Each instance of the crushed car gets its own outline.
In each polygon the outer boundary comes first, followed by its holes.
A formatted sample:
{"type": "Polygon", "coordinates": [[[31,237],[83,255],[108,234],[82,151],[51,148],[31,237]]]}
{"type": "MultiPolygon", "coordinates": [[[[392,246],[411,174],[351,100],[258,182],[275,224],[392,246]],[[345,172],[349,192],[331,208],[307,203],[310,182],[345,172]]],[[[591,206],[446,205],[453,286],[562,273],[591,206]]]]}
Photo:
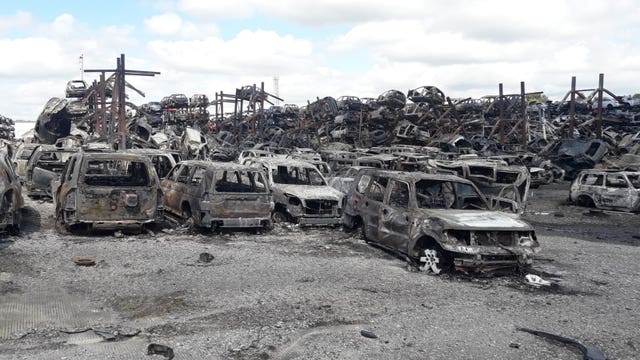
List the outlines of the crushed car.
{"type": "Polygon", "coordinates": [[[150,159],[143,155],[120,152],[89,152],[80,150],[70,157],[63,170],[59,179],[53,183],[55,204],[56,229],[61,232],[82,228],[89,230],[93,228],[116,229],[141,229],[144,225],[161,221],[163,217],[163,196],[156,172],[150,159]]]}
{"type": "Polygon", "coordinates": [[[266,172],[269,185],[272,190],[275,205],[272,217],[275,223],[289,221],[303,225],[328,225],[337,226],[341,223],[343,194],[337,190],[327,185],[325,178],[313,164],[299,160],[280,158],[260,158],[250,163],[266,172]]]}
{"type": "Polygon", "coordinates": [[[214,229],[221,228],[272,228],[271,213],[274,208],[272,197],[268,183],[263,172],[259,169],[244,165],[229,163],[192,160],[187,160],[177,164],[166,178],[162,180],[161,185],[164,195],[164,204],[166,211],[176,215],[184,221],[187,221],[198,227],[214,229]]]}
{"type": "Polygon", "coordinates": [[[499,202],[490,203],[471,181],[456,176],[382,170],[361,169],[355,178],[345,201],[343,221],[346,228],[358,230],[362,238],[404,256],[421,270],[436,274],[453,269],[469,272],[485,272],[529,266],[539,246],[533,227],[514,214],[493,210],[500,207],[499,202]]]}
{"type": "Polygon", "coordinates": [[[609,210],[618,210],[632,212],[640,211],[640,172],[626,171],[615,171],[597,170],[584,170],[578,174],[571,185],[569,198],[573,202],[583,206],[609,210]]]}

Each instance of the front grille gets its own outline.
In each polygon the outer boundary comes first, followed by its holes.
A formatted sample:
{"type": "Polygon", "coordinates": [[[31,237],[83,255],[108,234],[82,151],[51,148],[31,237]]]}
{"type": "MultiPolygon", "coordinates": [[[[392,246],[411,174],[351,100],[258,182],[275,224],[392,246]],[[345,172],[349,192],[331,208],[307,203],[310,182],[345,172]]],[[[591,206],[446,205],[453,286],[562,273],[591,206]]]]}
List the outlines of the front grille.
{"type": "Polygon", "coordinates": [[[339,202],[335,200],[305,200],[305,213],[312,215],[330,215],[334,214],[334,208],[336,208],[339,202]]]}
{"type": "Polygon", "coordinates": [[[515,233],[510,231],[475,231],[473,235],[476,245],[483,246],[497,246],[497,244],[504,246],[514,246],[515,233]]]}

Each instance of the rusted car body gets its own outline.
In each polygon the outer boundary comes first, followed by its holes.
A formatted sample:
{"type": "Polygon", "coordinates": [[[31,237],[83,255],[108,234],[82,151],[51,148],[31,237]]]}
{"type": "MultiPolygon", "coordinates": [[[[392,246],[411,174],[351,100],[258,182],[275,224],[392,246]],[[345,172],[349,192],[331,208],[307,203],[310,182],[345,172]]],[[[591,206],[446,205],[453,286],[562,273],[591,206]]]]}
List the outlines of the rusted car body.
{"type": "Polygon", "coordinates": [[[30,158],[27,165],[26,183],[27,195],[31,197],[52,197],[52,192],[51,183],[59,178],[67,160],[79,150],[76,148],[60,148],[50,145],[41,145],[35,149],[30,158]]]}
{"type": "Polygon", "coordinates": [[[38,144],[25,143],[27,144],[22,144],[18,147],[13,155],[13,159],[12,160],[15,173],[19,176],[22,183],[26,183],[27,165],[29,160],[34,150],[40,145],[38,144]]]}
{"type": "Polygon", "coordinates": [[[254,165],[266,172],[268,179],[269,185],[272,190],[275,206],[272,217],[275,222],[292,221],[302,225],[339,225],[341,222],[343,194],[329,186],[323,176],[314,165],[303,161],[281,158],[274,158],[268,159],[264,158],[255,160],[254,165]]]}
{"type": "Polygon", "coordinates": [[[466,272],[483,272],[532,264],[532,256],[539,248],[534,229],[514,214],[491,210],[493,207],[471,181],[450,175],[436,175],[417,172],[405,172],[363,169],[358,173],[346,198],[343,220],[345,227],[358,229],[366,240],[401,254],[420,268],[437,274],[453,267],[466,272]]]}
{"type": "Polygon", "coordinates": [[[7,231],[14,234],[18,233],[20,228],[21,214],[21,209],[24,205],[22,195],[22,188],[20,180],[13,170],[7,151],[3,149],[0,152],[0,202],[0,231],[7,231]]]}
{"type": "Polygon", "coordinates": [[[264,173],[259,169],[244,165],[229,163],[191,160],[178,163],[166,178],[162,180],[161,185],[164,195],[164,201],[165,209],[179,216],[187,221],[192,221],[195,226],[209,228],[271,228],[271,215],[274,205],[268,184],[264,173]]]}
{"type": "Polygon", "coordinates": [[[627,211],[632,212],[640,211],[640,172],[622,171],[583,170],[572,183],[570,189],[570,200],[582,206],[590,206],[602,209],[627,211]]]}
{"type": "Polygon", "coordinates": [[[437,160],[428,160],[429,167],[455,172],[456,175],[471,181],[486,195],[510,199],[518,205],[517,211],[522,212],[526,206],[528,199],[528,195],[531,182],[531,176],[528,169],[524,166],[514,165],[508,165],[505,161],[490,159],[472,159],[468,160],[447,161],[437,160]]]}
{"type": "Polygon", "coordinates": [[[238,163],[243,165],[245,164],[252,159],[266,157],[275,157],[276,155],[270,152],[265,150],[260,150],[248,149],[240,152],[240,153],[237,160],[238,163]]]}
{"type": "Polygon", "coordinates": [[[155,149],[142,148],[144,149],[129,149],[125,152],[133,154],[143,155],[149,158],[151,161],[158,177],[158,178],[162,179],[166,177],[168,173],[172,170],[176,163],[176,161],[172,154],[166,151],[155,149]]]}
{"type": "Polygon", "coordinates": [[[132,227],[139,228],[146,224],[163,220],[163,196],[159,186],[159,181],[150,159],[143,155],[120,152],[89,152],[81,151],[70,157],[58,181],[53,183],[56,208],[56,223],[58,230],[69,229],[84,224],[94,228],[123,229],[132,227]]]}

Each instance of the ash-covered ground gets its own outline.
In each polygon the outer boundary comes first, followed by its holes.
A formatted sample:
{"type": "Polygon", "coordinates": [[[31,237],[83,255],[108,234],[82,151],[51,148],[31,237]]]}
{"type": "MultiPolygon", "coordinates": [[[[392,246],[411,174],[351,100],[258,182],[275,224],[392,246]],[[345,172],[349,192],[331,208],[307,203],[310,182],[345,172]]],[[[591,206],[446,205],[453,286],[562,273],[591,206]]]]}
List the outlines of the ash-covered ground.
{"type": "Polygon", "coordinates": [[[553,283],[539,289],[525,282],[523,273],[504,276],[472,276],[461,274],[431,276],[415,271],[402,260],[337,229],[280,226],[269,233],[257,234],[250,232],[206,233],[180,228],[157,228],[151,233],[131,235],[108,232],[85,236],[56,234],[51,203],[27,200],[21,237],[4,236],[0,245],[0,359],[162,359],[162,355],[146,355],[149,343],[171,346],[177,359],[581,359],[580,353],[571,347],[515,330],[521,326],[566,336],[601,349],[609,359],[638,359],[640,351],[640,215],[595,211],[567,204],[568,182],[534,190],[524,218],[534,224],[542,247],[531,272],[553,283]],[[82,257],[96,260],[95,266],[79,267],[73,261],[82,257]]]}

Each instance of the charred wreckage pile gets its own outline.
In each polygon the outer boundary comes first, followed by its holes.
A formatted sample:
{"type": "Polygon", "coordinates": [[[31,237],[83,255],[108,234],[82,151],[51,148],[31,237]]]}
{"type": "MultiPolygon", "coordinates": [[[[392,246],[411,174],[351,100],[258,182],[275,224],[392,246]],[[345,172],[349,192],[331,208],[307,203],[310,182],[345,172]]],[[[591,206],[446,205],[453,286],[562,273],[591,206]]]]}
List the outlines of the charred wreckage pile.
{"type": "Polygon", "coordinates": [[[640,107],[633,98],[620,98],[603,89],[573,90],[558,103],[530,100],[541,93],[525,93],[506,95],[488,96],[478,99],[452,99],[434,86],[423,86],[408,91],[388,90],[376,98],[349,96],[319,98],[301,107],[292,104],[276,105],[279,98],[264,91],[264,86],[249,85],[236,89],[235,94],[216,93],[212,99],[203,94],[166,96],[160,101],[137,106],[129,102],[124,88],[144,94],[124,80],[124,74],[150,76],[158,73],[125,70],[123,55],[114,74],[106,79],[103,69],[101,79],[89,85],[76,79],[67,83],[66,98],[50,98],[37,120],[32,138],[5,152],[7,195],[2,204],[5,228],[16,231],[23,183],[28,196],[52,199],[56,206],[56,227],[62,232],[98,227],[115,228],[138,227],[165,220],[205,228],[271,228],[274,222],[291,222],[303,225],[343,226],[365,239],[401,254],[420,269],[437,273],[451,269],[473,272],[527,266],[539,247],[534,229],[517,216],[525,210],[530,189],[564,179],[573,180],[570,198],[582,205],[630,211],[640,210],[640,120],[640,107]],[[611,101],[602,98],[605,92],[613,96],[611,101]]]}

